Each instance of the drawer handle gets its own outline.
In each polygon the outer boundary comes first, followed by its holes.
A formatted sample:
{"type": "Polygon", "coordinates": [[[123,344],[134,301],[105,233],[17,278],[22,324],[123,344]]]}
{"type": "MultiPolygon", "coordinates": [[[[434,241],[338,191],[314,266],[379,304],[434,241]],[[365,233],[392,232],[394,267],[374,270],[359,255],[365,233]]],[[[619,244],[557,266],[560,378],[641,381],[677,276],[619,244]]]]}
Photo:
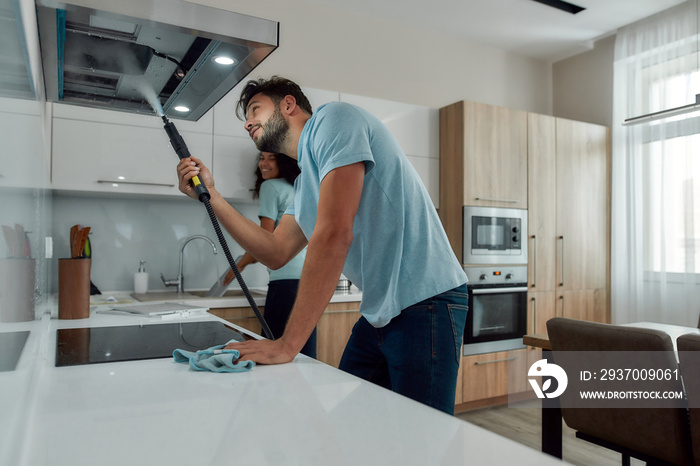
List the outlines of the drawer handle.
{"type": "Polygon", "coordinates": [[[510,203],[516,204],[520,201],[514,200],[505,199],[487,198],[478,198],[478,197],[474,200],[481,201],[497,202],[510,203]]]}
{"type": "Polygon", "coordinates": [[[477,365],[483,365],[495,363],[502,362],[517,360],[519,358],[517,357],[509,357],[511,358],[506,358],[488,361],[478,361],[473,364],[477,365]]]}
{"type": "Polygon", "coordinates": [[[533,243],[532,252],[532,274],[531,287],[534,288],[536,287],[536,277],[537,261],[536,263],[537,252],[536,235],[532,235],[531,238],[533,243]]]}
{"type": "Polygon", "coordinates": [[[157,183],[149,182],[134,182],[119,180],[120,181],[101,180],[97,180],[97,183],[104,184],[120,184],[137,185],[154,186],[173,187],[176,185],[172,184],[157,183]]]}
{"type": "Polygon", "coordinates": [[[559,239],[561,244],[561,247],[560,268],[561,279],[559,285],[561,287],[565,286],[564,285],[564,251],[565,253],[564,244],[564,236],[559,236],[558,239],[559,239]]]}

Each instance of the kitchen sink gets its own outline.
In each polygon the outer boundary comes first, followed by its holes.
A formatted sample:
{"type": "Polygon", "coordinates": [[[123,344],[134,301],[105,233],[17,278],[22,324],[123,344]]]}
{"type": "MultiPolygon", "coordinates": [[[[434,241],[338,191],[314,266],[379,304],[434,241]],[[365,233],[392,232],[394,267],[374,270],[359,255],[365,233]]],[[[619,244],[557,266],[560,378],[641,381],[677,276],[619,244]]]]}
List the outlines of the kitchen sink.
{"type": "MultiPolygon", "coordinates": [[[[241,289],[230,289],[225,292],[223,296],[219,297],[206,297],[207,290],[198,290],[180,293],[172,291],[155,291],[144,293],[132,293],[131,296],[139,302],[166,301],[190,301],[202,299],[212,300],[231,298],[243,298],[245,295],[241,289]]],[[[266,296],[266,291],[262,290],[252,290],[251,288],[250,292],[253,297],[257,297],[266,296]]]]}
{"type": "MultiPolygon", "coordinates": [[[[245,297],[243,290],[239,289],[226,290],[226,292],[220,298],[226,298],[245,297]]],[[[266,291],[260,290],[255,290],[249,289],[252,296],[266,296],[266,291]]],[[[201,297],[205,297],[207,291],[191,291],[187,293],[197,296],[201,297]]],[[[217,297],[206,297],[208,299],[214,299],[217,297]]]]}

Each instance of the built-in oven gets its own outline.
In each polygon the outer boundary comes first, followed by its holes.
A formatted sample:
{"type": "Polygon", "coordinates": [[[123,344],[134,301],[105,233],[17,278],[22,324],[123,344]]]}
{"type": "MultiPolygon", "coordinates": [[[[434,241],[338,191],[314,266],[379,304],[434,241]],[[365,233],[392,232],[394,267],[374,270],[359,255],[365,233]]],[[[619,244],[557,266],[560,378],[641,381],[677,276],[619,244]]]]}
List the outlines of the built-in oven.
{"type": "Polygon", "coordinates": [[[487,207],[463,206],[463,261],[464,265],[477,264],[521,264],[526,265],[528,260],[527,237],[528,226],[527,221],[527,210],[487,207]]]}
{"type": "Polygon", "coordinates": [[[526,333],[527,323],[527,266],[486,266],[464,267],[469,279],[468,287],[469,293],[469,311],[463,339],[463,355],[469,355],[505,351],[524,348],[522,337],[526,333]]]}

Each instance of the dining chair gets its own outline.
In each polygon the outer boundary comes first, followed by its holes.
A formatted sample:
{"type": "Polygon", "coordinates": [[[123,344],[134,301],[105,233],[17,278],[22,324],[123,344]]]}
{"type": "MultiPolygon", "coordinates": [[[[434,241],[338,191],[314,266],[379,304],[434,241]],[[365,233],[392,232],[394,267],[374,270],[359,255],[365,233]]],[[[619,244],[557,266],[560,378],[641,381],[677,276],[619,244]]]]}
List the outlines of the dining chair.
{"type": "Polygon", "coordinates": [[[680,363],[680,369],[687,396],[689,407],[690,429],[694,456],[696,460],[696,464],[700,465],[700,334],[696,333],[692,333],[677,337],[677,346],[680,363]]]}
{"type": "MultiPolygon", "coordinates": [[[[687,409],[681,408],[571,408],[572,402],[578,393],[579,386],[583,390],[585,386],[573,376],[569,376],[569,386],[560,397],[562,417],[568,426],[576,431],[576,437],[621,453],[623,465],[630,465],[630,456],[652,464],[694,465],[691,443],[687,409]]],[[[578,351],[596,352],[605,351],[626,352],[631,351],[660,352],[653,368],[676,370],[678,366],[671,337],[662,331],[556,317],[547,321],[547,328],[555,363],[557,363],[557,351],[571,352],[578,351]]],[[[673,380],[668,388],[678,391],[682,391],[682,382],[673,380]]]]}

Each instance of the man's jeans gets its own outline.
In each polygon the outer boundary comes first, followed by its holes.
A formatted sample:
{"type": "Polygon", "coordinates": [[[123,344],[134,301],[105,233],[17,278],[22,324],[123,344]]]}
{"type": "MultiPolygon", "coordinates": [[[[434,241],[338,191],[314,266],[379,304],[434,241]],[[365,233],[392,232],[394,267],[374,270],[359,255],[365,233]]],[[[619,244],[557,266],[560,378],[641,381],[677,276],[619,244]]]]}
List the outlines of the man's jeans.
{"type": "Polygon", "coordinates": [[[449,414],[454,413],[455,390],[464,330],[468,309],[468,297],[466,284],[452,290],[430,298],[405,309],[387,325],[381,328],[373,328],[363,316],[354,327],[340,363],[340,369],[449,414]]]}

